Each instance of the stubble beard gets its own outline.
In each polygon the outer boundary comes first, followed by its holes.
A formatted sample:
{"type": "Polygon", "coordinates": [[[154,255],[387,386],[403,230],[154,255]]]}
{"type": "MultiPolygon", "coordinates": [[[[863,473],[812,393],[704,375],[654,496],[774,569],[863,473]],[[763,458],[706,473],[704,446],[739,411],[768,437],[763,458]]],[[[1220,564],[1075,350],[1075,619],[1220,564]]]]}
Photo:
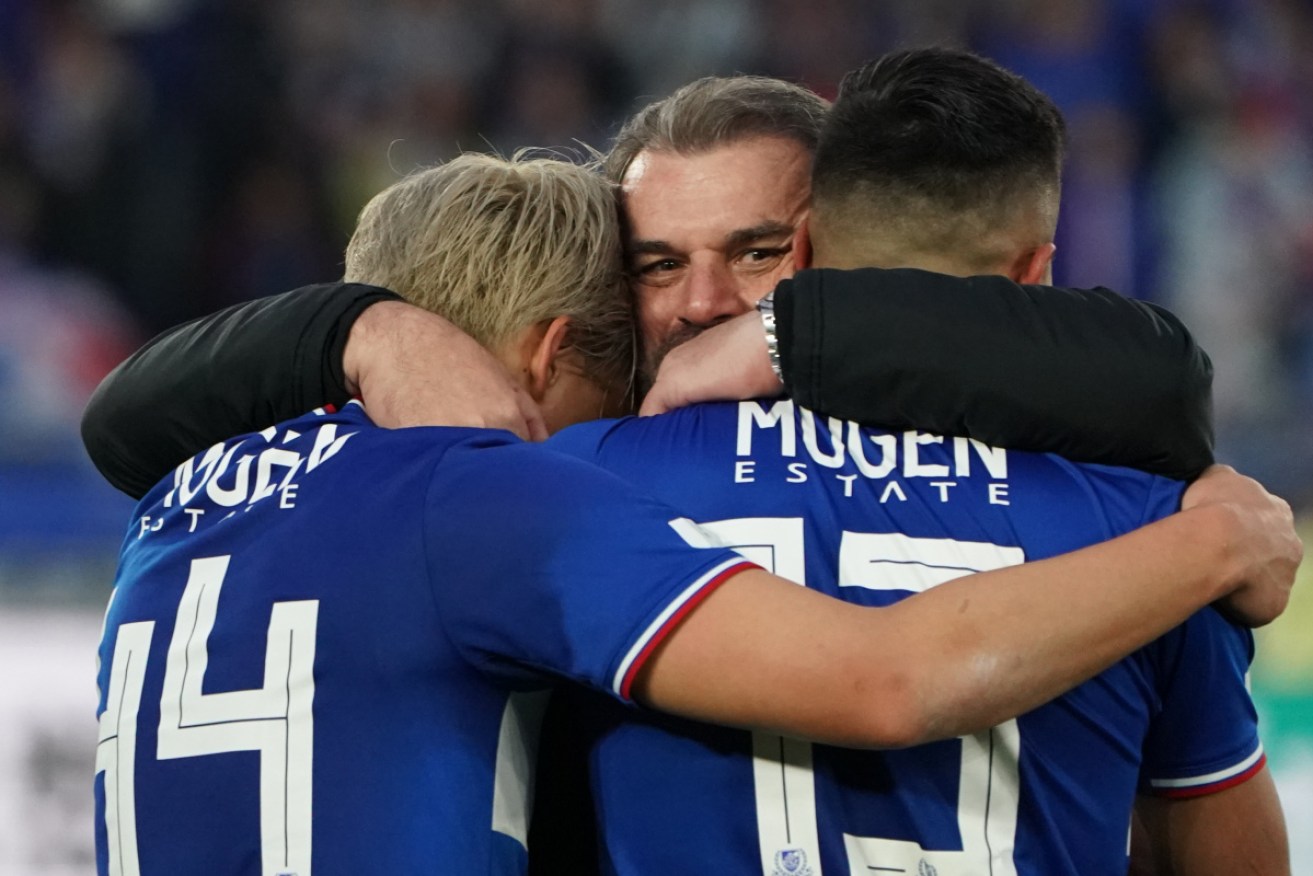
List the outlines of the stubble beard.
{"type": "Polygon", "coordinates": [[[710,326],[691,324],[686,323],[675,329],[650,350],[645,350],[643,365],[637,377],[638,400],[641,400],[648,392],[654,383],[661,363],[671,350],[697,337],[710,326]]]}

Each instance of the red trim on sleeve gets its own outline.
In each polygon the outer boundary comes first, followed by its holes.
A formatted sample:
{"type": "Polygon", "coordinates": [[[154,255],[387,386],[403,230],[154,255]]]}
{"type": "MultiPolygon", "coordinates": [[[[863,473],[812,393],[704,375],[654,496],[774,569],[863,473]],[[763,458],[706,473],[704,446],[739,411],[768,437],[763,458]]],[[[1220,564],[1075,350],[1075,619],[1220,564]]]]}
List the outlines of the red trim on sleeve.
{"type": "Polygon", "coordinates": [[[1259,772],[1266,765],[1266,754],[1264,754],[1248,769],[1236,775],[1215,783],[1185,787],[1153,789],[1156,796],[1174,799],[1185,799],[1210,795],[1234,787],[1247,781],[1259,772]]]}
{"type": "Polygon", "coordinates": [[[731,578],[743,571],[761,568],[753,563],[745,561],[728,568],[709,581],[681,605],[652,637],[631,664],[623,680],[620,691],[621,698],[631,700],[631,687],[638,673],[655,650],[690,612],[708,596],[731,578]]]}

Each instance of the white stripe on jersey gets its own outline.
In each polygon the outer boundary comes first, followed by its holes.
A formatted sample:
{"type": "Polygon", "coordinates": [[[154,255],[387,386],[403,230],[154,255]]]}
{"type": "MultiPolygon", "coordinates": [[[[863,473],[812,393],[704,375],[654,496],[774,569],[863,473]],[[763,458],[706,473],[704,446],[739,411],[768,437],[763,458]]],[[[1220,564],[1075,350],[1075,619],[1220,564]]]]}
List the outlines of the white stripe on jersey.
{"type": "Polygon", "coordinates": [[[613,678],[613,690],[617,696],[623,697],[622,692],[624,681],[632,665],[653,637],[657,635],[676,612],[694,596],[722,573],[735,566],[747,564],[740,556],[724,561],[703,574],[672,600],[634,643],[621,662],[613,678]]]}
{"type": "Polygon", "coordinates": [[[1260,742],[1255,751],[1242,761],[1230,767],[1208,774],[1200,776],[1174,779],[1150,779],[1150,787],[1165,789],[1197,787],[1223,781],[1240,774],[1252,767],[1265,754],[1260,742]]]}

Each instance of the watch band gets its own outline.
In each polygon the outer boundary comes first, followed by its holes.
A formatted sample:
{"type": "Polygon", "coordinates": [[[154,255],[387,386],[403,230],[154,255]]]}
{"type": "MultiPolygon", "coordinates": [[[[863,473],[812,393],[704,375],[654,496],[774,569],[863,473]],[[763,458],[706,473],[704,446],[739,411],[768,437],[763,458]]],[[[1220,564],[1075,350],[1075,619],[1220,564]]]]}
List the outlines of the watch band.
{"type": "Polygon", "coordinates": [[[780,357],[774,302],[774,289],[760,299],[756,306],[761,318],[764,330],[768,357],[772,370],[781,383],[784,383],[780,357]]]}

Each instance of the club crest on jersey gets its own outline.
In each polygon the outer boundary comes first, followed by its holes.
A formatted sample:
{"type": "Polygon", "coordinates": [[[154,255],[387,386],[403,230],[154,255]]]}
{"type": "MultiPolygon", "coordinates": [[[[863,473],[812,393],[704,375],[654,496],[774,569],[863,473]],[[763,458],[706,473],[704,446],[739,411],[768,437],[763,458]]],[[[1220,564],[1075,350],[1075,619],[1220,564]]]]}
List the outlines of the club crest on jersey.
{"type": "Polygon", "coordinates": [[[919,860],[917,867],[917,876],[938,876],[937,868],[923,858],[919,860]]]}
{"type": "Polygon", "coordinates": [[[800,848],[785,848],[777,851],[774,857],[774,867],[771,876],[813,876],[813,871],[807,862],[806,852],[800,848]]]}

